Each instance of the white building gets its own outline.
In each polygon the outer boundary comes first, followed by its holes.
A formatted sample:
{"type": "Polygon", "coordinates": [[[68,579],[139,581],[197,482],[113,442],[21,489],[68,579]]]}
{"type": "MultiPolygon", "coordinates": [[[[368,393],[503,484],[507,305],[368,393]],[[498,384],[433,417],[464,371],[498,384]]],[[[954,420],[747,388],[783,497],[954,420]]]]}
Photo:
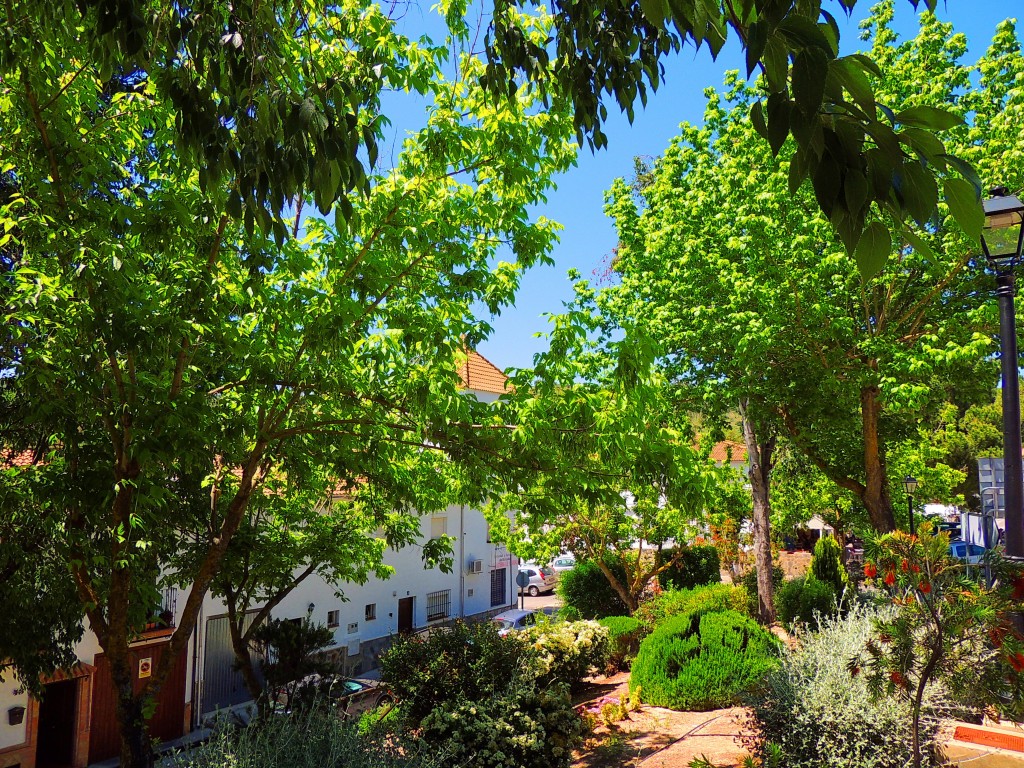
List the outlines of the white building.
{"type": "MultiPolygon", "coordinates": [[[[445,623],[459,617],[487,617],[516,603],[514,570],[518,565],[503,546],[489,541],[487,522],[479,510],[454,505],[444,512],[421,518],[422,541],[445,534],[454,537],[454,568],[450,574],[423,565],[418,546],[387,552],[386,561],[396,572],[387,581],[371,577],[364,585],[342,585],[345,601],[336,596],[336,587],[315,576],[308,578],[272,611],[273,618],[302,618],[308,616],[334,630],[337,655],[351,675],[368,671],[395,634],[445,623]]],[[[94,635],[88,631],[75,650],[79,663],[74,669],[48,677],[42,702],[28,695],[17,678],[0,679],[0,768],[79,768],[117,756],[120,747],[114,712],[114,691],[105,660],[94,635]]],[[[190,642],[159,693],[157,710],[150,722],[150,733],[163,741],[180,737],[217,709],[247,701],[249,695],[234,668],[224,604],[208,595],[190,642]]],[[[184,592],[172,589],[164,592],[163,621],[155,622],[131,648],[136,678],[144,679],[163,653],[183,608],[184,592]]],[[[473,351],[459,372],[468,393],[491,402],[506,390],[503,372],[473,351]]]]}

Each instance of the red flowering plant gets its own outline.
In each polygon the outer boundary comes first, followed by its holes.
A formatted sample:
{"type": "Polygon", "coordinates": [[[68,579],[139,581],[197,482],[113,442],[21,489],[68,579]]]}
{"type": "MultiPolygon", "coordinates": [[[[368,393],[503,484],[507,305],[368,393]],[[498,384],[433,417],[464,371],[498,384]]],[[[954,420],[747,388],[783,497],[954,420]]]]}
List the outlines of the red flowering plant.
{"type": "MultiPolygon", "coordinates": [[[[1018,673],[1024,672],[1024,644],[1007,622],[1008,612],[1013,605],[1012,590],[1013,580],[1007,572],[1000,583],[1006,586],[989,588],[971,578],[961,562],[950,556],[948,534],[935,532],[925,523],[915,537],[899,531],[874,538],[866,543],[864,574],[880,599],[896,607],[876,621],[876,635],[866,645],[863,653],[849,662],[850,674],[865,674],[872,694],[901,697],[909,703],[912,716],[913,766],[921,766],[920,723],[927,686],[941,680],[946,682],[948,691],[969,691],[976,696],[969,704],[997,706],[1004,711],[1020,705],[1018,673]],[[1021,668],[1013,672],[1015,661],[1021,668]]],[[[1024,579],[1019,591],[1024,598],[1024,579]]]]}

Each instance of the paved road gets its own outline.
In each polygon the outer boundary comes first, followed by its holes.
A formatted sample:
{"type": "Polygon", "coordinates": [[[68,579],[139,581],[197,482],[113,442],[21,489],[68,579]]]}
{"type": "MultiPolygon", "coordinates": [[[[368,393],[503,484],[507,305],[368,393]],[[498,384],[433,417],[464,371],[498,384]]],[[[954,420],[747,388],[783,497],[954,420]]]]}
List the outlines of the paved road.
{"type": "Polygon", "coordinates": [[[563,604],[562,600],[554,592],[539,595],[536,597],[525,596],[523,600],[525,604],[525,608],[529,610],[535,610],[547,606],[552,606],[561,607],[563,604]]]}

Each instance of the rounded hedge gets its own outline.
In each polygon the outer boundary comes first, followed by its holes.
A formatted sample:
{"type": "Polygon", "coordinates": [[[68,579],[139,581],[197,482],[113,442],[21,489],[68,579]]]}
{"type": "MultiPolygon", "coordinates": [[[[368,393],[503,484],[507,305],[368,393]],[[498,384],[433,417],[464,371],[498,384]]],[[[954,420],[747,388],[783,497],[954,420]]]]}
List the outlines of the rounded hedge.
{"type": "Polygon", "coordinates": [[[821,618],[831,616],[838,612],[837,593],[831,584],[819,580],[812,574],[805,577],[800,577],[784,583],[776,595],[776,605],[779,620],[790,626],[798,622],[803,622],[816,629],[821,618]]]}
{"type": "MultiPolygon", "coordinates": [[[[627,613],[627,608],[608,580],[597,562],[590,560],[582,560],[573,568],[560,574],[558,586],[558,594],[564,601],[568,614],[574,618],[592,620],[614,615],[621,615],[627,613]]],[[[614,560],[610,559],[605,562],[622,584],[626,582],[626,576],[621,564],[614,560]]]]}
{"type": "Polygon", "coordinates": [[[748,595],[744,587],[720,583],[688,590],[669,590],[642,603],[633,615],[644,625],[645,632],[650,633],[671,617],[698,612],[718,612],[731,610],[743,613],[747,611],[748,595]]]}
{"type": "Polygon", "coordinates": [[[619,669],[627,669],[638,650],[640,638],[643,633],[643,626],[639,620],[631,616],[610,616],[599,620],[598,623],[608,629],[611,649],[610,662],[613,666],[619,669]]]}
{"type": "Polygon", "coordinates": [[[740,695],[756,684],[777,664],[779,643],[776,638],[751,619],[733,611],[718,612],[698,612],[669,619],[642,642],[632,668],[630,691],[640,690],[640,697],[645,703],[685,711],[702,711],[733,705],[740,695]]]}

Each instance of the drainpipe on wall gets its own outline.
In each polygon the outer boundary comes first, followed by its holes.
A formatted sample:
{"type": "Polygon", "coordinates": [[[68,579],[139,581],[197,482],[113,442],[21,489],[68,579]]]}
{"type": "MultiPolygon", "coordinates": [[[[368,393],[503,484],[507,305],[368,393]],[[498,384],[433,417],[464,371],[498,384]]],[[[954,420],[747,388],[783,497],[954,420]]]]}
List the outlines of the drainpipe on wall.
{"type": "Polygon", "coordinates": [[[459,531],[460,531],[459,578],[459,618],[466,619],[465,608],[465,574],[466,570],[465,549],[465,539],[464,520],[465,504],[460,505],[460,514],[459,531]]]}

